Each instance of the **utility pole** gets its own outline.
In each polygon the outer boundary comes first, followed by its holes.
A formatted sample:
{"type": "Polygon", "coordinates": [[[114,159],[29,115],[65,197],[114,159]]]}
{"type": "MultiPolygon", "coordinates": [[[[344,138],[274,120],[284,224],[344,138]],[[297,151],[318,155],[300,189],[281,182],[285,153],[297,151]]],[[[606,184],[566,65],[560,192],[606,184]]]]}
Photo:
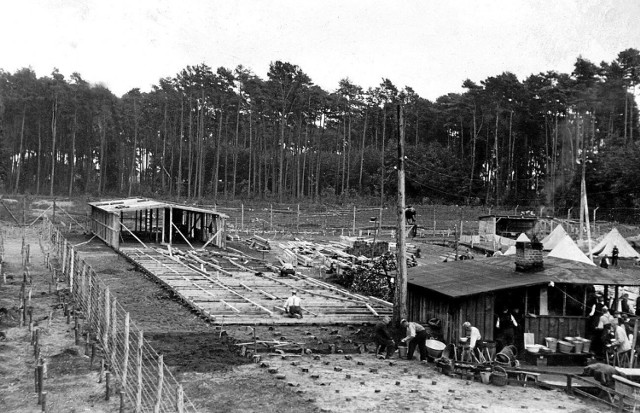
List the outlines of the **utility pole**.
{"type": "Polygon", "coordinates": [[[404,147],[405,138],[404,133],[404,127],[403,108],[401,104],[397,104],[398,130],[398,161],[397,165],[398,175],[397,215],[397,273],[395,283],[395,287],[393,317],[394,324],[399,325],[400,320],[407,317],[407,274],[406,251],[406,235],[405,212],[405,173],[404,166],[405,162],[404,147]]]}

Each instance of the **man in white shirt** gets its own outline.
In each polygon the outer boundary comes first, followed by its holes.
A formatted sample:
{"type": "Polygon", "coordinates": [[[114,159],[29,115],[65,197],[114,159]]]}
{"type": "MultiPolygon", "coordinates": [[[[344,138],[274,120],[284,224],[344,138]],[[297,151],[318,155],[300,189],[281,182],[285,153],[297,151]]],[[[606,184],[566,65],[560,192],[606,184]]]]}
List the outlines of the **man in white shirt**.
{"type": "Polygon", "coordinates": [[[297,295],[297,293],[294,289],[291,296],[287,300],[284,307],[286,313],[289,317],[302,318],[301,303],[301,299],[297,295]]]}
{"type": "Polygon", "coordinates": [[[615,340],[612,344],[616,345],[616,352],[621,353],[631,350],[631,344],[628,336],[624,327],[625,326],[617,325],[615,327],[615,340]]]}
{"type": "Polygon", "coordinates": [[[401,325],[406,328],[406,332],[407,336],[400,341],[404,342],[408,342],[408,348],[407,359],[412,361],[416,346],[418,347],[420,354],[420,361],[426,360],[427,354],[426,346],[427,332],[423,326],[414,322],[408,322],[406,319],[401,320],[401,325]]]}
{"type": "Polygon", "coordinates": [[[472,326],[470,322],[464,322],[463,326],[465,330],[465,337],[467,337],[470,348],[472,351],[475,347],[477,341],[481,340],[481,335],[477,327],[472,326]]]}

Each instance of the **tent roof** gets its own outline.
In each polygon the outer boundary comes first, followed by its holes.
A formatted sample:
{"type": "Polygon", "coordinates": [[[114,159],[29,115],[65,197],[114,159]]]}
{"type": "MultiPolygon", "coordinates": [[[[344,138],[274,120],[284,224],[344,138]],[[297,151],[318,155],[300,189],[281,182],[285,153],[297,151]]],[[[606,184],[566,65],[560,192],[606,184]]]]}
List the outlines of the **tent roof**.
{"type": "Polygon", "coordinates": [[[515,255],[516,253],[516,249],[515,245],[511,245],[504,253],[503,255],[507,255],[507,256],[511,255],[515,255]]]}
{"type": "Polygon", "coordinates": [[[554,228],[552,232],[547,235],[542,241],[544,251],[545,250],[552,250],[564,237],[564,236],[568,235],[561,223],[554,228]]]}
{"type": "Polygon", "coordinates": [[[517,238],[516,241],[519,242],[531,242],[531,240],[527,237],[525,233],[521,233],[517,238]]]}
{"type": "Polygon", "coordinates": [[[615,227],[592,249],[592,254],[602,256],[611,256],[613,247],[617,246],[620,258],[640,258],[640,255],[625,239],[615,227]]]}
{"type": "Polygon", "coordinates": [[[569,235],[565,235],[565,237],[560,240],[548,255],[550,257],[554,257],[562,259],[576,261],[585,263],[589,265],[595,265],[592,260],[581,251],[576,244],[569,235]]]}
{"type": "Polygon", "coordinates": [[[551,282],[562,284],[583,284],[640,286],[640,280],[634,271],[605,269],[584,263],[551,257],[545,258],[544,267],[541,271],[528,273],[516,272],[513,257],[491,257],[493,258],[456,261],[452,262],[418,266],[408,269],[407,281],[409,285],[418,286],[454,298],[469,296],[489,292],[521,287],[547,284],[551,282]]]}
{"type": "Polygon", "coordinates": [[[186,205],[177,204],[150,199],[140,198],[128,198],[122,199],[88,203],[91,206],[109,213],[114,213],[136,211],[150,209],[171,208],[217,215],[224,218],[228,218],[228,216],[218,212],[214,209],[209,209],[186,205]]]}

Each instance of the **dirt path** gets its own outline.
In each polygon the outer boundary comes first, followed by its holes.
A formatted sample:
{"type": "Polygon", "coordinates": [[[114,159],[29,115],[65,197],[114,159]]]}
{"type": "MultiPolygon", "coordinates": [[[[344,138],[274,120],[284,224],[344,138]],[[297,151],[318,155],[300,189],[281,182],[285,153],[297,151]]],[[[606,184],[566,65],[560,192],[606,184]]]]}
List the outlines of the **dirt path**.
{"type": "MultiPolygon", "coordinates": [[[[99,370],[96,363],[90,368],[89,357],[84,355],[84,348],[75,346],[73,324],[67,324],[55,291],[49,292],[50,271],[44,267],[44,257],[39,246],[37,234],[32,230],[27,230],[25,244],[30,244],[31,262],[28,266],[32,282],[27,288],[32,290],[30,304],[33,308],[34,329],[40,329],[41,354],[47,365],[47,377],[44,381],[43,390],[47,392],[47,404],[49,412],[74,412],[87,411],[99,413],[116,411],[119,404],[117,397],[112,397],[110,402],[105,402],[105,383],[98,383],[99,370]],[[54,315],[49,321],[49,314],[54,315]]],[[[29,327],[20,327],[18,306],[23,274],[21,250],[22,246],[22,230],[4,226],[5,231],[3,272],[7,275],[7,284],[0,284],[0,314],[0,329],[6,336],[5,340],[0,339],[0,412],[40,412],[42,407],[37,404],[38,395],[35,391],[34,376],[35,360],[29,327]]]]}

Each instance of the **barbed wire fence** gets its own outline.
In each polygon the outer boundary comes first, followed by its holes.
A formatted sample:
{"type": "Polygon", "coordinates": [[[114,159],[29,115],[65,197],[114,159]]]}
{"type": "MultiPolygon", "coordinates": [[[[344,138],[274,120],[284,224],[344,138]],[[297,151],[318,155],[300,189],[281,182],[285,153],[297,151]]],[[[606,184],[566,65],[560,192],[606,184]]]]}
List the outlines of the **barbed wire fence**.
{"type": "Polygon", "coordinates": [[[51,253],[45,253],[45,265],[52,271],[54,266],[53,257],[49,254],[55,254],[61,267],[58,274],[67,284],[73,301],[68,304],[75,320],[76,345],[80,336],[86,336],[85,346],[91,347],[91,363],[100,353],[105,375],[113,374],[130,407],[134,412],[168,412],[189,413],[198,411],[184,394],[183,387],[175,378],[164,363],[162,355],[157,353],[145,338],[143,331],[133,323],[128,312],[120,305],[108,286],[101,282],[93,268],[82,259],[73,246],[64,237],[62,233],[47,217],[43,217],[40,229],[41,238],[51,243],[52,247],[51,253]]]}
{"type": "MultiPolygon", "coordinates": [[[[243,203],[235,207],[216,205],[207,205],[229,216],[227,222],[229,233],[241,234],[254,233],[272,234],[287,233],[356,236],[370,236],[378,229],[378,235],[394,236],[397,225],[397,212],[395,207],[361,206],[338,207],[327,205],[303,206],[296,204],[270,204],[268,205],[243,203]]],[[[518,214],[523,211],[513,210],[496,210],[480,207],[434,205],[415,205],[417,222],[426,236],[452,236],[461,227],[462,234],[473,234],[477,232],[477,220],[479,216],[492,214],[518,214]]]]}

